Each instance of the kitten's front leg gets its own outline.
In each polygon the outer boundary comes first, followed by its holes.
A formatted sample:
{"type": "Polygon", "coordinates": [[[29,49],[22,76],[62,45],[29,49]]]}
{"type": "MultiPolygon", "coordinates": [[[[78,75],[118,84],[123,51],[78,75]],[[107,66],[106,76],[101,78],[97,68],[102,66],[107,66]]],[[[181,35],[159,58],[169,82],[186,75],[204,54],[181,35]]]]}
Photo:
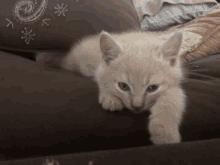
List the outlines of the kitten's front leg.
{"type": "Polygon", "coordinates": [[[174,123],[171,122],[168,124],[163,123],[159,124],[158,122],[152,121],[149,124],[149,131],[151,136],[150,140],[155,144],[162,144],[177,143],[181,142],[181,136],[178,129],[178,125],[174,123]]]}
{"type": "Polygon", "coordinates": [[[108,93],[100,92],[99,99],[99,103],[102,104],[102,107],[107,110],[114,111],[119,111],[123,110],[123,105],[121,101],[117,98],[108,93]]]}
{"type": "Polygon", "coordinates": [[[184,97],[185,97],[181,89],[171,89],[166,95],[162,96],[152,108],[151,110],[151,114],[149,118],[149,124],[148,126],[151,137],[150,140],[155,144],[160,144],[177,143],[181,142],[181,136],[179,132],[179,127],[182,117],[182,115],[184,111],[184,97]]]}

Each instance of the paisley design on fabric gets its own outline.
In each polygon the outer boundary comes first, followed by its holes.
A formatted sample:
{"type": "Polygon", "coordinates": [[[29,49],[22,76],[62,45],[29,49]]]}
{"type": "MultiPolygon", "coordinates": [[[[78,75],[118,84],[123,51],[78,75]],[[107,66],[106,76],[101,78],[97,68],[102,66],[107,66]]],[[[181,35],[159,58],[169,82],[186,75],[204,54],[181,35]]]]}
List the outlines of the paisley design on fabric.
{"type": "Polygon", "coordinates": [[[46,22],[51,20],[49,19],[43,19],[42,21],[42,25],[43,27],[45,23],[46,26],[49,26],[48,22],[46,22]]]}
{"type": "Polygon", "coordinates": [[[16,20],[21,23],[32,23],[39,19],[43,14],[47,6],[48,2],[48,0],[19,0],[15,5],[13,10],[13,14],[16,20]]]}
{"type": "Polygon", "coordinates": [[[42,165],[59,165],[59,162],[52,159],[51,161],[48,159],[46,159],[46,162],[42,165]]]}
{"type": "Polygon", "coordinates": [[[66,16],[65,13],[66,12],[69,10],[65,8],[69,7],[67,6],[69,5],[64,6],[64,4],[60,5],[58,3],[56,7],[54,7],[57,11],[56,10],[55,15],[57,12],[59,17],[61,15],[66,16]]]}
{"type": "Polygon", "coordinates": [[[14,28],[14,25],[12,21],[7,18],[6,19],[8,22],[9,23],[5,26],[8,27],[11,25],[12,28],[14,28]]]}
{"type": "Polygon", "coordinates": [[[22,37],[21,38],[21,39],[25,39],[25,43],[28,44],[29,44],[31,40],[34,40],[33,36],[34,38],[35,34],[31,34],[32,32],[32,30],[29,31],[29,33],[26,27],[23,29],[25,29],[25,33],[24,31],[21,32],[25,35],[22,37]]]}

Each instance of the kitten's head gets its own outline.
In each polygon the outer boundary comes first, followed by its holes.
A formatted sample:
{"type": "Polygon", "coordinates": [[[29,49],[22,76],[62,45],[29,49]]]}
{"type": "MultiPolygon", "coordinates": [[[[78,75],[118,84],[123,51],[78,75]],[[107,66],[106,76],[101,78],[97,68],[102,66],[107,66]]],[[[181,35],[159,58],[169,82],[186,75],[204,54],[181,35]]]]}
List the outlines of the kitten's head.
{"type": "Polygon", "coordinates": [[[100,88],[103,92],[108,93],[122,101],[125,107],[133,112],[138,113],[147,110],[155,104],[158,98],[166,92],[169,88],[178,87],[182,78],[182,74],[178,54],[182,39],[182,33],[177,33],[165,41],[155,35],[149,34],[143,35],[143,32],[135,34],[136,33],[126,34],[123,36],[112,36],[106,32],[103,31],[100,36],[100,48],[102,56],[102,62],[95,76],[100,88]],[[140,40],[134,39],[139,35],[142,35],[140,40]]]}

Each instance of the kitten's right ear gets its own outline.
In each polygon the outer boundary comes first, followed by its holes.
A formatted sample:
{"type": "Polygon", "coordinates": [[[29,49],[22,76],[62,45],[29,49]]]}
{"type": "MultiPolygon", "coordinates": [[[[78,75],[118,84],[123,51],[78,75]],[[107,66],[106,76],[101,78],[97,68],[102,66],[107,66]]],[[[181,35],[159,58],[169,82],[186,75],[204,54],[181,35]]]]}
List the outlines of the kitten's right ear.
{"type": "Polygon", "coordinates": [[[104,31],[102,31],[100,35],[100,48],[102,55],[103,60],[105,61],[108,66],[109,64],[112,60],[116,59],[121,52],[122,50],[121,46],[114,40],[110,34],[104,31]]]}
{"type": "Polygon", "coordinates": [[[179,53],[182,41],[183,34],[181,32],[177,32],[179,33],[176,33],[166,42],[161,51],[161,53],[164,59],[170,62],[170,64],[173,68],[175,66],[179,63],[178,58],[179,60],[178,53],[179,53]]]}

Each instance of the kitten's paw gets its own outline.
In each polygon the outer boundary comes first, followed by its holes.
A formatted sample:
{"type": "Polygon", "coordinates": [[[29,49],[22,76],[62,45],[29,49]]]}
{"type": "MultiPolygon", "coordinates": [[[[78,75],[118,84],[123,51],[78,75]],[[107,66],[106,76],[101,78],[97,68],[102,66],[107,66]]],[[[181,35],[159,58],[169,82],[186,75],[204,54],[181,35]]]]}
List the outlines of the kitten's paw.
{"type": "Polygon", "coordinates": [[[157,124],[150,126],[149,129],[151,137],[150,140],[155,144],[164,144],[177,143],[181,142],[181,136],[178,130],[178,127],[165,127],[161,124],[157,124]]]}
{"type": "Polygon", "coordinates": [[[115,111],[119,111],[123,110],[123,105],[120,100],[115,97],[112,96],[108,94],[106,96],[106,94],[104,95],[100,95],[99,98],[99,103],[103,105],[101,106],[106,110],[115,111]]]}

